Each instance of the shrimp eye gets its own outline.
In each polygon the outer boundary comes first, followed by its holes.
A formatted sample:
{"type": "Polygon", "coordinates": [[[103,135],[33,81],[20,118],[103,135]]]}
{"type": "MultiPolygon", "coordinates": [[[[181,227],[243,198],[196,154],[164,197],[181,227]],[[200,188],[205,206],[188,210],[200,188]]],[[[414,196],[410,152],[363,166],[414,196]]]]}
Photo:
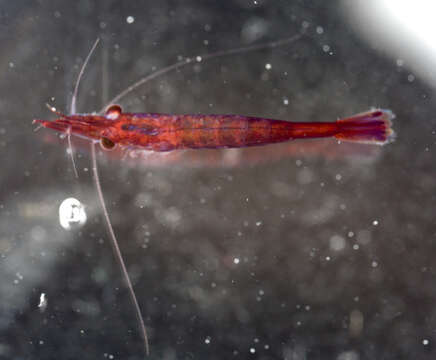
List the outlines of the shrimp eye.
{"type": "Polygon", "coordinates": [[[100,140],[100,146],[105,150],[110,150],[114,149],[114,148],[116,144],[111,140],[105,137],[102,137],[100,140]]]}
{"type": "Polygon", "coordinates": [[[118,105],[110,105],[107,109],[105,114],[107,118],[111,120],[115,120],[119,117],[122,112],[122,108],[118,105]]]}

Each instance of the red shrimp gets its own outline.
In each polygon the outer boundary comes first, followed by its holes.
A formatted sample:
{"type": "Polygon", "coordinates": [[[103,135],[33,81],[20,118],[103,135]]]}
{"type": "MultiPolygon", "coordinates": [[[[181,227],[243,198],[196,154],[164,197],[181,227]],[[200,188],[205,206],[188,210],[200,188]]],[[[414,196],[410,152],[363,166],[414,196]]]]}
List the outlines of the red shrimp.
{"type": "Polygon", "coordinates": [[[90,140],[99,141],[104,149],[112,149],[117,145],[131,149],[138,148],[154,151],[168,151],[184,149],[200,149],[235,148],[264,145],[296,139],[335,137],[340,140],[382,145],[392,140],[394,134],[391,127],[392,111],[376,109],[332,122],[293,122],[236,115],[181,115],[150,113],[123,113],[120,106],[113,105],[108,108],[105,115],[72,115],[68,116],[58,113],[60,117],[53,121],[33,120],[43,126],[64,133],[70,133],[90,140]]]}
{"type": "MultiPolygon", "coordinates": [[[[119,264],[136,313],[144,342],[145,354],[149,355],[149,346],[147,333],[142,314],[114,232],[105,203],[98,173],[94,143],[99,142],[104,149],[111,150],[117,145],[130,149],[134,148],[158,151],[168,151],[182,149],[209,149],[256,146],[298,139],[335,137],[340,140],[382,145],[393,140],[394,133],[391,127],[391,120],[394,116],[392,111],[377,109],[332,122],[293,122],[236,115],[177,115],[146,113],[123,113],[119,105],[106,106],[106,111],[103,116],[104,109],[97,114],[76,114],[76,101],[80,82],[86,66],[97,45],[98,39],[94,44],[79,73],[74,90],[71,105],[71,115],[65,115],[50,107],[50,109],[60,117],[54,121],[32,120],[41,126],[61,132],[67,136],[75,172],[77,177],[70,138],[73,135],[91,140],[91,153],[93,173],[97,192],[116,258],[119,264]]],[[[201,57],[202,61],[213,58],[267,48],[272,48],[295,42],[303,35],[301,33],[287,39],[209,54],[201,57]]],[[[157,71],[137,81],[111,100],[112,105],[143,84],[161,75],[190,64],[194,58],[188,58],[184,60],[157,71]]]]}

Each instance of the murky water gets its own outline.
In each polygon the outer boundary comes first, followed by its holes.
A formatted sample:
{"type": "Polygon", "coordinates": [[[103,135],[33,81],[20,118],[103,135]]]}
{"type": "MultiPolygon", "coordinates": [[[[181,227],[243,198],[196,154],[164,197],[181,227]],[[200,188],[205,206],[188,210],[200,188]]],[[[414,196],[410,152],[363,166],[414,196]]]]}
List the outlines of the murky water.
{"type": "Polygon", "coordinates": [[[32,118],[53,118],[45,102],[67,113],[76,75],[95,38],[102,40],[86,71],[78,99],[79,112],[93,112],[139,77],[186,57],[292,36],[305,28],[306,35],[297,42],[283,47],[199,62],[148,83],[120,102],[127,111],[182,113],[231,113],[300,121],[327,121],[376,107],[392,109],[397,115],[394,125],[398,138],[386,147],[351,146],[330,141],[309,141],[262,148],[251,154],[209,152],[182,158],[119,157],[99,151],[98,161],[109,212],[150,333],[151,358],[168,359],[202,358],[317,359],[430,359],[434,357],[436,281],[434,266],[436,165],[433,156],[436,130],[434,89],[402,59],[378,46],[368,44],[351,24],[340,2],[250,1],[203,2],[162,0],[158,1],[32,3],[0,4],[2,75],[0,105],[1,188],[0,203],[0,357],[11,359],[106,359],[142,359],[143,347],[135,316],[109,243],[91,176],[90,156],[86,144],[75,141],[79,179],[75,178],[67,151],[67,142],[48,130],[33,131],[32,118]],[[76,198],[83,207],[70,208],[72,217],[84,210],[87,219],[84,225],[68,232],[59,224],[59,207],[66,198],[76,198]]]}

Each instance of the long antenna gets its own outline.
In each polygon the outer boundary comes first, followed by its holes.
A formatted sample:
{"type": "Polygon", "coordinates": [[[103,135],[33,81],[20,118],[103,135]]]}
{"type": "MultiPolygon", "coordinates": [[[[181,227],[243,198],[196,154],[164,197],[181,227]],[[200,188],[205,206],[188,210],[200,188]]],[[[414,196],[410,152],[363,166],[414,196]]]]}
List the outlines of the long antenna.
{"type": "Polygon", "coordinates": [[[94,142],[91,142],[91,153],[93,174],[98,195],[103,212],[105,221],[108,229],[111,241],[115,256],[121,268],[123,276],[125,280],[131,300],[133,303],[136,311],[137,319],[140,325],[140,327],[144,341],[146,355],[149,356],[149,346],[148,337],[146,329],[138,302],[129,276],[112,226],[105,203],[101,187],[97,165],[96,158],[96,154],[94,142]]]}
{"type": "Polygon", "coordinates": [[[90,59],[100,40],[101,39],[97,38],[94,43],[83,64],[78,75],[72,97],[71,104],[70,113],[72,114],[76,114],[76,103],[79,86],[84,72],[87,65],[90,59]]]}
{"type": "MultiPolygon", "coordinates": [[[[91,154],[93,175],[98,197],[103,213],[105,221],[109,234],[110,241],[112,246],[115,257],[120,266],[122,275],[126,284],[130,298],[134,306],[136,315],[144,342],[144,346],[146,355],[149,356],[149,346],[148,337],[141,310],[138,303],[127,269],[120,250],[116,236],[111,223],[103,195],[97,165],[94,142],[91,141],[91,154]]],[[[80,70],[73,93],[70,110],[72,114],[76,114],[76,101],[80,82],[86,67],[93,53],[99,42],[99,38],[97,38],[93,45],[80,70]]]]}
{"type": "Polygon", "coordinates": [[[132,84],[116,96],[100,110],[100,113],[104,111],[109,105],[116,103],[124,97],[145,83],[151,80],[167,73],[171,71],[188,65],[196,61],[198,61],[197,58],[201,59],[200,61],[231,55],[263,49],[268,48],[273,48],[294,42],[301,38],[304,34],[304,31],[291,37],[275,41],[242,47],[234,49],[226,50],[208,54],[202,56],[190,57],[156,71],[140,79],[132,84]]]}

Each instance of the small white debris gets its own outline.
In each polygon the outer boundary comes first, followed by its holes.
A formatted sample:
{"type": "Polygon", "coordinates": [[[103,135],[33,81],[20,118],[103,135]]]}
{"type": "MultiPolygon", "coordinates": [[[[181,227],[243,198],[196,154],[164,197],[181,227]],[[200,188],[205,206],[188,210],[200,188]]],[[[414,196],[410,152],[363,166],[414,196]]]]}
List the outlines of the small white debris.
{"type": "Polygon", "coordinates": [[[128,16],[126,19],[126,20],[128,24],[132,24],[135,20],[133,16],[128,16]]]}
{"type": "Polygon", "coordinates": [[[272,66],[270,63],[267,63],[265,66],[265,67],[267,70],[271,70],[272,66]]]}
{"type": "Polygon", "coordinates": [[[210,344],[211,342],[211,338],[209,337],[205,337],[207,338],[203,341],[207,344],[210,344]]]}
{"type": "Polygon", "coordinates": [[[373,226],[377,226],[379,223],[379,221],[378,220],[374,220],[372,223],[373,226]]]}
{"type": "Polygon", "coordinates": [[[255,348],[250,348],[250,353],[253,354],[256,352],[255,348]]]}
{"type": "Polygon", "coordinates": [[[239,264],[240,263],[240,259],[238,258],[234,258],[233,260],[234,264],[239,264]]]}
{"type": "Polygon", "coordinates": [[[87,220],[87,216],[85,210],[85,208],[80,201],[74,198],[66,198],[61,204],[59,208],[59,220],[60,224],[64,229],[69,230],[83,226],[87,220]]]}
{"type": "Polygon", "coordinates": [[[429,345],[429,340],[427,339],[423,339],[422,342],[423,345],[425,346],[429,345]]]}
{"type": "Polygon", "coordinates": [[[39,302],[38,307],[40,311],[40,312],[44,312],[46,309],[48,304],[47,300],[46,295],[45,293],[41,293],[39,302]]]}

